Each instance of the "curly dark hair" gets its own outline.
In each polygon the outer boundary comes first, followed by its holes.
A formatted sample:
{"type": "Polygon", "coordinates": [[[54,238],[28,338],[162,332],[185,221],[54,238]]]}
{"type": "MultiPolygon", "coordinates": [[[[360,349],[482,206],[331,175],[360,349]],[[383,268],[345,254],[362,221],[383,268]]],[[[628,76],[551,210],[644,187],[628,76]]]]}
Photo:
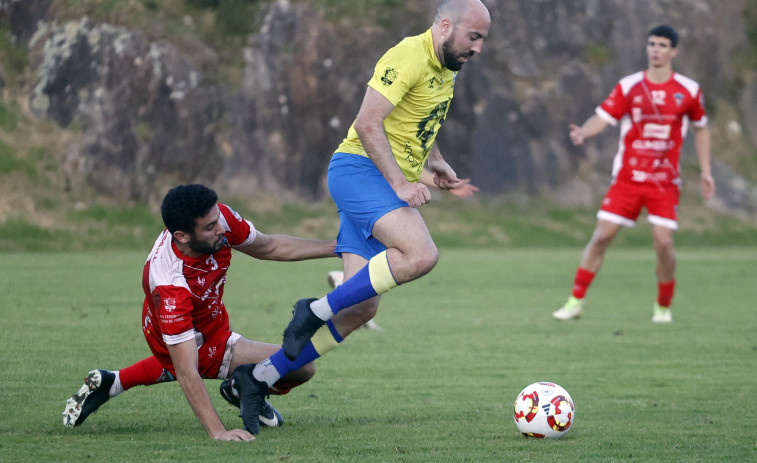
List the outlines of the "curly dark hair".
{"type": "Polygon", "coordinates": [[[193,236],[196,220],[208,214],[212,207],[216,205],[218,197],[215,191],[201,184],[192,184],[190,185],[180,185],[169,190],[163,200],[161,207],[161,212],[164,224],[170,233],[177,231],[183,231],[193,236]]]}

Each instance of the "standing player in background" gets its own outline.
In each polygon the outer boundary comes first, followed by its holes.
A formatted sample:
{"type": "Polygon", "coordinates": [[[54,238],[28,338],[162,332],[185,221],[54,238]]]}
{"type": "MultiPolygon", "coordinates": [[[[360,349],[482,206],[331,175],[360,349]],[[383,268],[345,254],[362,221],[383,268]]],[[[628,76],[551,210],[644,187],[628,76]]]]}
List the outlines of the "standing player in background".
{"type": "MultiPolygon", "coordinates": [[[[202,185],[182,185],[169,190],[162,203],[161,212],[166,229],[158,236],[144,266],[142,283],[145,296],[142,313],[142,330],[153,355],[128,367],[113,371],[100,369],[90,371],[79,391],[69,399],[63,412],[63,424],[68,427],[78,426],[111,398],[137,385],[150,385],[177,380],[197,418],[211,437],[220,440],[253,440],[260,423],[269,426],[280,426],[283,422],[281,415],[266,401],[259,409],[260,416],[244,429],[227,430],[214,409],[203,379],[229,379],[242,375],[249,376],[253,362],[258,362],[279,350],[278,345],[249,340],[230,329],[228,312],[222,298],[233,249],[258,259],[281,261],[293,261],[334,256],[335,241],[312,240],[283,235],[265,235],[225,204],[217,203],[217,193],[202,185]]],[[[270,394],[286,394],[292,388],[310,379],[315,374],[315,366],[311,363],[302,365],[271,387],[270,394]]],[[[225,399],[233,403],[228,380],[220,387],[225,399]]]]}
{"type": "Polygon", "coordinates": [[[425,164],[434,173],[433,181],[441,190],[456,188],[461,182],[442,156],[434,141],[449,108],[458,71],[476,53],[480,53],[491,22],[489,12],[480,0],[444,0],[438,8],[432,25],[425,33],[405,39],[385,53],[375,67],[358,114],[346,137],[333,156],[328,169],[328,188],[338,208],[340,223],[336,252],[342,256],[346,281],[321,299],[300,299],[295,305],[292,319],[284,332],[282,349],[256,366],[244,383],[235,378],[240,394],[242,417],[248,427],[257,419],[268,388],[282,376],[318,358],[375,315],[380,295],[399,285],[416,279],[428,273],[437,263],[438,251],[417,208],[430,201],[430,190],[418,181],[425,164]],[[335,328],[326,337],[321,327],[327,322],[335,328]]]}
{"type": "Polygon", "coordinates": [[[677,211],[680,193],[680,150],[689,125],[694,129],[696,150],[699,162],[702,197],[706,200],[714,197],[715,185],[710,171],[711,143],[701,89],[698,83],[673,71],[672,62],[677,53],[678,35],[670,26],[660,25],[649,31],[646,48],[648,68],[620,80],[608,97],[582,126],[570,125],[570,140],[578,147],[587,139],[600,133],[610,125],[620,124],[619,152],[615,156],[613,167],[613,181],[597,215],[597,224],[592,237],[584,250],[575,276],[572,295],[564,306],[553,313],[554,318],[562,320],[576,319],[581,315],[586,291],[601,267],[606,250],[621,227],[633,227],[643,207],[647,209],[657,261],[656,270],[658,293],[653,309],[652,321],[656,323],[672,323],[671,305],[676,281],[674,275],[676,263],[673,242],[673,232],[678,228],[677,211]]]}

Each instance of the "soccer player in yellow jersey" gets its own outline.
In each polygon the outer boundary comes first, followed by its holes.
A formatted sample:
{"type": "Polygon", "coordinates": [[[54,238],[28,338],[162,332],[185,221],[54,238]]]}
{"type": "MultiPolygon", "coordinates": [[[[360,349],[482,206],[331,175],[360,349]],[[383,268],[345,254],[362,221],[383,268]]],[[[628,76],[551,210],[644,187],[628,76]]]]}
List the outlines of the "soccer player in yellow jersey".
{"type": "Polygon", "coordinates": [[[321,299],[301,299],[295,304],[292,319],[285,330],[281,350],[256,365],[249,374],[235,375],[235,385],[240,395],[241,415],[247,427],[255,426],[267,391],[280,377],[321,356],[341,342],[343,338],[374,316],[378,308],[379,295],[399,285],[416,279],[428,273],[437,263],[438,251],[417,208],[430,201],[429,188],[418,182],[425,165],[433,174],[433,181],[440,189],[449,190],[461,184],[454,171],[444,160],[434,141],[449,109],[457,74],[468,60],[481,50],[491,22],[488,10],[480,0],[443,0],[437,10],[432,26],[423,34],[405,39],[385,53],[375,67],[358,114],[347,135],[331,159],[328,171],[329,190],[338,208],[340,224],[336,250],[343,259],[345,281],[321,299]],[[329,329],[320,329],[325,323],[329,329]]]}

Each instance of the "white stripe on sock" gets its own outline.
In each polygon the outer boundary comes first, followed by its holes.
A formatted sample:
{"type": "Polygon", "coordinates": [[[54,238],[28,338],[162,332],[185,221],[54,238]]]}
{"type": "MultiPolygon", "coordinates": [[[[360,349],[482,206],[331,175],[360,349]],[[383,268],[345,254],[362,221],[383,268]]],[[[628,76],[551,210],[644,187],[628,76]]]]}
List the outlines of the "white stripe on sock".
{"type": "Polygon", "coordinates": [[[328,321],[333,315],[333,312],[328,302],[327,297],[324,297],[311,303],[310,307],[314,314],[324,321],[328,321]]]}
{"type": "Polygon", "coordinates": [[[253,370],[252,374],[255,379],[259,381],[267,383],[269,387],[273,386],[281,377],[280,375],[270,360],[270,358],[268,358],[257,364],[253,370]]]}
{"type": "Polygon", "coordinates": [[[115,379],[109,390],[109,398],[115,397],[124,391],[120,378],[120,371],[118,370],[112,373],[115,373],[115,379]]]}

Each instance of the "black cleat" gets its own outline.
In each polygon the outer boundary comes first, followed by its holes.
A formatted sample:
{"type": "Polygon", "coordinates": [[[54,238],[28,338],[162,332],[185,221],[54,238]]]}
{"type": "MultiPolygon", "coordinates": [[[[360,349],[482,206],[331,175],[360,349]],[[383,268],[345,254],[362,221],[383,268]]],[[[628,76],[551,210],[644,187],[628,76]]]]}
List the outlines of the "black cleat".
{"type": "Polygon", "coordinates": [[[115,379],[115,374],[107,370],[91,370],[84,380],[84,383],[77,393],[67,400],[65,408],[63,412],[63,424],[67,427],[74,427],[83,423],[90,414],[96,412],[100,406],[109,401],[109,391],[115,379]]]}
{"type": "Polygon", "coordinates": [[[264,405],[259,416],[259,421],[261,425],[269,427],[278,427],[283,426],[284,420],[282,416],[268,401],[264,401],[264,405]]]}
{"type": "Polygon", "coordinates": [[[240,408],[239,392],[234,383],[234,379],[225,379],[221,384],[219,390],[220,394],[228,403],[237,408],[240,408]]]}
{"type": "Polygon", "coordinates": [[[265,398],[268,392],[268,388],[267,384],[254,378],[252,374],[255,364],[245,364],[236,368],[232,377],[234,382],[234,388],[238,390],[239,394],[240,412],[239,416],[243,419],[244,428],[252,434],[258,434],[260,425],[260,420],[259,416],[264,412],[266,403],[265,398]]]}
{"type": "Polygon", "coordinates": [[[286,357],[291,361],[295,360],[315,333],[325,322],[313,313],[309,305],[318,299],[312,298],[301,299],[295,303],[292,318],[284,332],[282,346],[286,357]]]}
{"type": "MultiPolygon", "coordinates": [[[[284,424],[284,420],[281,414],[266,400],[258,418],[260,425],[271,427],[279,427],[284,424]]],[[[233,379],[227,379],[222,382],[220,388],[220,394],[228,403],[240,409],[240,403],[239,392],[235,384],[233,379]]]]}

